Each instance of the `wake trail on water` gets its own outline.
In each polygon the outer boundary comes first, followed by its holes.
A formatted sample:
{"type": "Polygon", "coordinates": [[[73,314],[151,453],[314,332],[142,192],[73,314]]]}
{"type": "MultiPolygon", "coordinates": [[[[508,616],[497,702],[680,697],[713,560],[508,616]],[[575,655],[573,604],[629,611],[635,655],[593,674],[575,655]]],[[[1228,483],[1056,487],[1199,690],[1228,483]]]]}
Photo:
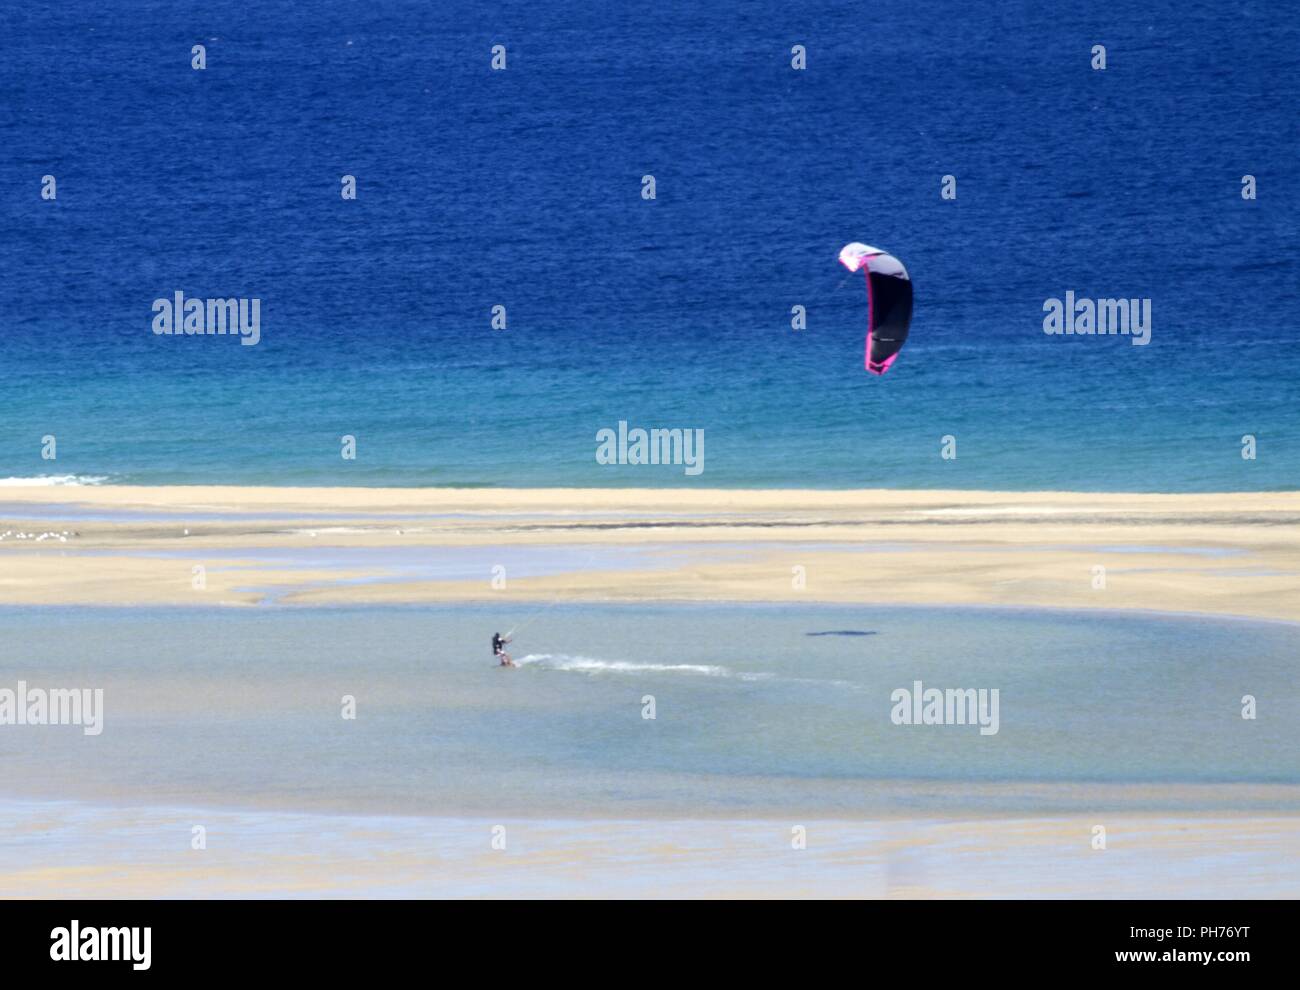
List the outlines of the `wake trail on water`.
{"type": "Polygon", "coordinates": [[[747,682],[776,682],[806,684],[860,691],[863,686],[841,680],[785,676],[767,672],[737,671],[722,665],[677,663],[673,664],[605,659],[556,653],[535,653],[516,659],[516,664],[521,667],[582,673],[590,675],[608,674],[651,675],[662,674],[731,679],[747,682]]]}
{"type": "Polygon", "coordinates": [[[773,679],[773,674],[736,672],[724,666],[701,664],[671,664],[603,659],[581,656],[543,653],[527,655],[514,661],[520,666],[534,666],[544,669],[593,673],[677,673],[713,677],[733,677],[746,680],[773,679]]]}

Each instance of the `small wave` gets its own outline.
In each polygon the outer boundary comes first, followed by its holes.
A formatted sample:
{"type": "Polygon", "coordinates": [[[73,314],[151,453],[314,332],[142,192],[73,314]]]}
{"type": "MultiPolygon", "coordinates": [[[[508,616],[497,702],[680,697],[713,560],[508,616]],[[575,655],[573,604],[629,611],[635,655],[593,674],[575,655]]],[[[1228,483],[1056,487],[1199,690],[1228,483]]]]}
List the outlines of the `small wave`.
{"type": "Polygon", "coordinates": [[[0,478],[0,487],[36,487],[59,486],[88,486],[99,485],[110,479],[106,476],[70,475],[59,475],[57,476],[41,476],[0,478]]]}
{"type": "MultiPolygon", "coordinates": [[[[515,661],[520,665],[534,665],[546,669],[566,670],[590,673],[612,672],[617,673],[681,673],[717,677],[738,676],[726,667],[711,665],[683,664],[663,664],[640,662],[607,660],[578,656],[547,654],[530,654],[515,661]]],[[[767,675],[738,675],[744,678],[771,676],[767,675]]]]}

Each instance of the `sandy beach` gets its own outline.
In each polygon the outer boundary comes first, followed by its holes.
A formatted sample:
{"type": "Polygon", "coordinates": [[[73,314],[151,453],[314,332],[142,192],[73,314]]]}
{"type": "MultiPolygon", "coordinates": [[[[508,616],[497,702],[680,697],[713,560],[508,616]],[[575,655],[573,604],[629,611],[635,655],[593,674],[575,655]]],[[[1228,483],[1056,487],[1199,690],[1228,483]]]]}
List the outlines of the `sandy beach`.
{"type": "Polygon", "coordinates": [[[913,491],[244,488],[236,487],[16,487],[0,491],[0,604],[252,604],[270,599],[284,604],[409,603],[508,598],[577,601],[763,601],[997,605],[1158,610],[1300,621],[1300,493],[1176,494],[913,491]],[[472,564],[432,571],[425,564],[443,554],[472,564]],[[515,567],[519,555],[550,561],[543,567],[515,567]],[[205,569],[201,589],[193,579],[196,565],[205,569]]]}
{"type": "Polygon", "coordinates": [[[1107,819],[1107,848],[1092,846],[1093,819],[1046,818],[987,821],[768,822],[736,821],[509,820],[257,814],[169,808],[128,809],[10,802],[0,806],[10,824],[9,854],[0,848],[0,897],[149,898],[367,897],[460,898],[946,898],[1213,898],[1294,896],[1300,826],[1295,818],[1123,817],[1107,819]],[[50,833],[60,836],[59,865],[43,865],[23,854],[50,833]],[[192,847],[195,826],[204,829],[204,848],[192,847]]]}

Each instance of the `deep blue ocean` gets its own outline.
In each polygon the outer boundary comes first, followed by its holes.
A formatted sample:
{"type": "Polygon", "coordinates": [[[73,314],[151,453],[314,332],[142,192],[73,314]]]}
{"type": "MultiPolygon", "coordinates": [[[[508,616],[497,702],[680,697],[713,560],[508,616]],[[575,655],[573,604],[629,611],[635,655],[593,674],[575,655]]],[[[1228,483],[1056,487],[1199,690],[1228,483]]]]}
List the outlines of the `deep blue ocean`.
{"type": "Polygon", "coordinates": [[[0,480],[72,475],[115,483],[896,487],[1179,491],[1293,489],[1300,485],[1300,7],[1265,3],[1097,2],[755,3],[88,2],[6,5],[0,15],[0,480]],[[917,298],[910,340],[887,376],[863,372],[864,290],[835,263],[839,247],[855,239],[890,250],[909,267],[917,298]],[[174,294],[261,299],[261,342],[152,334],[152,301],[174,294]],[[1043,334],[1043,302],[1066,294],[1151,299],[1152,341],[1043,334]],[[705,430],[705,470],[596,464],[596,431],[618,424],[705,430]],[[807,330],[791,329],[791,307],[806,306],[807,330]],[[357,437],[357,459],[340,457],[341,436],[357,437]],[[342,175],[356,176],[356,201],[340,197],[342,175]],[[194,44],[206,45],[207,69],[190,68],[194,44]],[[791,68],[791,46],[806,46],[806,70],[791,68]],[[940,198],[942,176],[956,177],[957,199],[940,198]],[[942,436],[956,437],[957,459],[940,458],[942,436]],[[1242,198],[1242,176],[1255,175],[1258,199],[1242,198]],[[1244,434],[1257,437],[1257,459],[1241,457],[1244,434]],[[45,435],[57,438],[57,460],[41,459],[45,435]],[[41,198],[45,174],[56,177],[57,199],[41,198]],[[496,45],[505,45],[506,71],[489,66],[496,45]],[[490,326],[496,305],[506,307],[507,329],[490,326]],[[1096,44],[1106,47],[1106,69],[1091,68],[1096,44]],[[656,199],[642,198],[644,175],[654,175],[656,199]]]}

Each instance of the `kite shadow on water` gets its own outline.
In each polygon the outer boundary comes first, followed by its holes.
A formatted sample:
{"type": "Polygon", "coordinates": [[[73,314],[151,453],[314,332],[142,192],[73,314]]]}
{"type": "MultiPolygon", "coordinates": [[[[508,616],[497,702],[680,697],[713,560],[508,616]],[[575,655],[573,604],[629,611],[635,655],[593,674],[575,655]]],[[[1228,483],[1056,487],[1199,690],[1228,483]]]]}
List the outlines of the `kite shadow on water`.
{"type": "Polygon", "coordinates": [[[849,630],[829,630],[827,631],[820,631],[806,632],[805,635],[810,637],[831,636],[858,637],[863,636],[877,635],[877,631],[849,630]]]}

